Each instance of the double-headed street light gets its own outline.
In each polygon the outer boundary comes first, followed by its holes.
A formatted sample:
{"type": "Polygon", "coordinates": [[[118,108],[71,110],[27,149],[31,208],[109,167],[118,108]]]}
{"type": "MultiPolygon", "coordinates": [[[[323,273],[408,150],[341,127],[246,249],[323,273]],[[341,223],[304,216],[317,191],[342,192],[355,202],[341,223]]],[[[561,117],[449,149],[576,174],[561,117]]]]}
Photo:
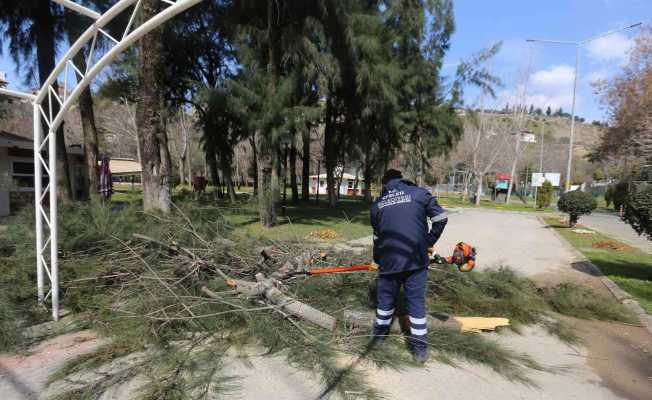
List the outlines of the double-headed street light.
{"type": "Polygon", "coordinates": [[[526,39],[527,42],[535,42],[556,44],[573,45],[576,47],[576,62],[574,74],[573,93],[572,100],[571,125],[566,176],[565,187],[566,191],[570,190],[574,135],[575,125],[575,115],[576,95],[577,83],[579,64],[580,48],[584,45],[597,39],[614,34],[618,32],[640,26],[643,23],[639,22],[634,24],[597,35],[581,41],[565,41],[541,39],[526,39]]]}

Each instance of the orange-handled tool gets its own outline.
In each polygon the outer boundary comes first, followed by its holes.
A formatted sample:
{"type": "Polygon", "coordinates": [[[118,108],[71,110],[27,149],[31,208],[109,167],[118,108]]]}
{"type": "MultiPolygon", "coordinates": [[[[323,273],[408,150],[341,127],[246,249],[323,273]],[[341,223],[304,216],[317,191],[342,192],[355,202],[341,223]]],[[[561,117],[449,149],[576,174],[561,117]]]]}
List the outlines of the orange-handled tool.
{"type": "Polygon", "coordinates": [[[368,271],[377,269],[377,265],[376,267],[375,264],[358,264],[360,265],[344,266],[332,267],[313,269],[305,272],[306,274],[311,275],[315,275],[333,273],[349,272],[360,271],[368,271]]]}

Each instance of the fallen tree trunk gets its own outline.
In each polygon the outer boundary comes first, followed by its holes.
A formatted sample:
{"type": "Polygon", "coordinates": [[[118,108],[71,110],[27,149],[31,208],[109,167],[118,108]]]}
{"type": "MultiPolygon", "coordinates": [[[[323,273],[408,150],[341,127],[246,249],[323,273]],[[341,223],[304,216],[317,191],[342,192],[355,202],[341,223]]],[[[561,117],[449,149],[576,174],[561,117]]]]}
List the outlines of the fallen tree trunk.
{"type": "MultiPolygon", "coordinates": [[[[180,254],[189,259],[207,266],[211,266],[214,271],[231,287],[239,294],[243,295],[248,298],[262,297],[269,302],[278,306],[286,312],[330,331],[334,331],[336,326],[336,319],[333,317],[307,304],[286,295],[276,288],[274,279],[265,277],[262,273],[256,274],[256,282],[234,279],[225,274],[219,267],[199,258],[190,250],[175,244],[170,245],[144,235],[134,234],[134,237],[157,245],[166,249],[173,254],[180,254]]],[[[205,294],[213,298],[220,299],[219,295],[211,291],[207,287],[203,286],[200,290],[205,294]]],[[[302,264],[306,259],[310,259],[309,255],[303,254],[295,258],[298,264],[302,264]]]]}
{"type": "MultiPolygon", "coordinates": [[[[226,281],[228,285],[234,288],[237,293],[249,298],[261,296],[266,300],[292,315],[314,324],[330,331],[334,331],[336,326],[336,319],[333,317],[309,305],[284,294],[273,285],[273,280],[265,277],[261,274],[257,274],[258,282],[253,282],[238,280],[232,280],[226,281]]],[[[221,297],[204,286],[200,290],[207,296],[218,299],[221,297]]]]}

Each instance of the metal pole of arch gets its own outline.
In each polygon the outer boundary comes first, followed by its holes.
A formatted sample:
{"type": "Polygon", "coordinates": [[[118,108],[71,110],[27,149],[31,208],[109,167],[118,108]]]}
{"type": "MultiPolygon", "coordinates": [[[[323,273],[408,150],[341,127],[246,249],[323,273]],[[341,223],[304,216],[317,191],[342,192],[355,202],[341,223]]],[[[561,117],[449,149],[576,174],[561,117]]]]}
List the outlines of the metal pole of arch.
{"type": "Polygon", "coordinates": [[[49,188],[50,236],[50,277],[51,285],[50,289],[52,310],[52,316],[55,321],[59,318],[59,293],[58,270],[58,235],[57,196],[58,192],[57,181],[57,175],[56,136],[56,132],[50,128],[48,135],[49,139],[48,143],[49,149],[48,153],[49,171],[49,188]]]}
{"type": "Polygon", "coordinates": [[[52,0],[74,11],[94,19],[93,23],[68,49],[58,62],[36,95],[0,88],[0,94],[26,99],[33,103],[34,163],[35,217],[37,285],[37,292],[39,303],[44,304],[50,297],[53,319],[57,320],[59,316],[58,244],[57,189],[57,173],[56,132],[62,123],[67,112],[82,92],[100,72],[107,65],[126,49],[149,32],[173,17],[203,0],[159,0],[167,6],[132,30],[132,26],[140,9],[142,0],[120,0],[102,14],[96,12],[80,5],[71,0],[52,0]],[[98,37],[106,37],[112,45],[98,60],[89,57],[86,71],[79,70],[72,60],[84,46],[90,45],[89,55],[94,53],[98,37]],[[131,17],[121,36],[116,39],[103,29],[114,19],[130,7],[131,17]],[[54,90],[54,85],[62,74],[64,79],[61,91],[54,90]],[[48,184],[43,188],[43,182],[46,175],[48,184]],[[76,79],[68,79],[69,74],[73,74],[76,79]],[[44,206],[47,197],[50,207],[44,206]],[[50,284],[47,293],[46,288],[48,279],[50,284]]]}
{"type": "Polygon", "coordinates": [[[35,201],[35,218],[37,266],[37,284],[38,300],[42,305],[45,296],[44,289],[43,262],[41,257],[43,249],[43,229],[42,225],[43,219],[40,206],[42,194],[42,175],[40,147],[42,137],[41,130],[41,117],[38,104],[34,103],[33,107],[34,155],[34,179],[35,201]]]}

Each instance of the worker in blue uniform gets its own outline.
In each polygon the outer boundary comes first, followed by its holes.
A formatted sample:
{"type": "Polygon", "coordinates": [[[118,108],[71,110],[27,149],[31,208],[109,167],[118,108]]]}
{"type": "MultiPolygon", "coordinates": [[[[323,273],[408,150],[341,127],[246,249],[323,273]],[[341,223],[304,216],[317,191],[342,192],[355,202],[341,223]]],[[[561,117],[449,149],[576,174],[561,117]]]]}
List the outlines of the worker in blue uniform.
{"type": "Polygon", "coordinates": [[[400,171],[389,169],[382,178],[383,187],[381,195],[373,203],[370,213],[374,236],[373,259],[378,266],[377,311],[373,331],[374,337],[381,338],[389,333],[389,329],[395,312],[395,304],[402,285],[403,285],[410,324],[410,333],[408,343],[416,362],[424,363],[428,359],[427,331],[425,301],[429,256],[428,251],[440,237],[447,222],[446,213],[429,191],[403,179],[400,171]],[[428,229],[428,217],[432,228],[428,229]]]}

